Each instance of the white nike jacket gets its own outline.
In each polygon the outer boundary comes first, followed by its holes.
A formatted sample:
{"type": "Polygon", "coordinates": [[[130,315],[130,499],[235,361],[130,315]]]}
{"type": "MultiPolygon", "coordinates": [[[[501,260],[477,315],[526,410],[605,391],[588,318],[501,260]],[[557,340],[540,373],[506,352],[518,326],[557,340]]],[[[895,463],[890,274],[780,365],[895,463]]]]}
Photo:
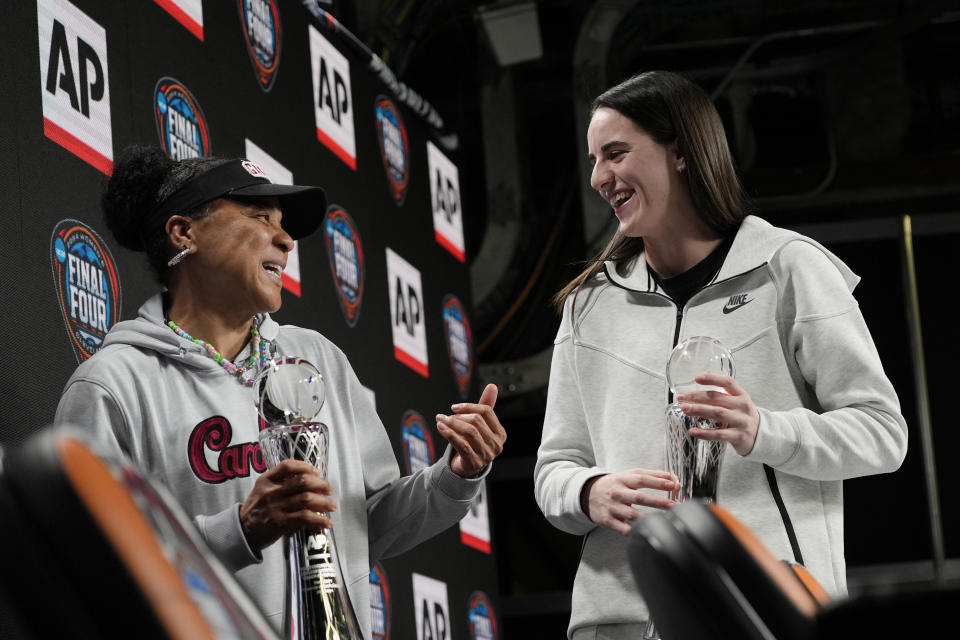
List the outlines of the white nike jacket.
{"type": "Polygon", "coordinates": [[[761,421],[753,451],[743,458],[727,447],[722,465],[717,500],[756,534],[778,558],[794,559],[786,530],[764,474],[763,463],[773,467],[808,570],[833,595],[845,593],[842,479],[897,470],[906,454],[907,430],[896,393],[885,373],[852,291],[859,280],[839,259],[815,241],[752,216],[744,219],[718,275],[680,310],[657,286],[642,255],[621,272],[611,263],[576,295],[576,319],[572,318],[570,296],[555,342],[544,427],[535,472],[536,500],[550,522],[564,531],[586,536],[573,589],[569,636],[578,628],[606,624],[641,622],[649,618],[626,559],[626,538],[594,523],[581,510],[579,497],[584,483],[593,476],[635,468],[664,469],[664,413],[669,394],[665,373],[666,360],[677,341],[698,334],[719,339],[733,354],[736,377],[759,409],[761,421]]]}

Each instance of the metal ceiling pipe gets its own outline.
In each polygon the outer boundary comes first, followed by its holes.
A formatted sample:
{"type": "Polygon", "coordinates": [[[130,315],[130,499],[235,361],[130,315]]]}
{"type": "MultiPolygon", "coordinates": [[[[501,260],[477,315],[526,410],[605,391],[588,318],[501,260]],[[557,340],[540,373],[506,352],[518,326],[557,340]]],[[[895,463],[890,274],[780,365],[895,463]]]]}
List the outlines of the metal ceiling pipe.
{"type": "Polygon", "coordinates": [[[933,557],[934,579],[942,585],[945,580],[945,558],[942,522],[936,471],[934,445],[926,376],[926,367],[923,346],[917,282],[914,258],[911,216],[905,214],[902,218],[901,236],[903,249],[902,256],[903,277],[907,300],[906,313],[909,330],[910,348],[913,366],[914,384],[918,410],[918,425],[921,437],[922,452],[933,557]]]}

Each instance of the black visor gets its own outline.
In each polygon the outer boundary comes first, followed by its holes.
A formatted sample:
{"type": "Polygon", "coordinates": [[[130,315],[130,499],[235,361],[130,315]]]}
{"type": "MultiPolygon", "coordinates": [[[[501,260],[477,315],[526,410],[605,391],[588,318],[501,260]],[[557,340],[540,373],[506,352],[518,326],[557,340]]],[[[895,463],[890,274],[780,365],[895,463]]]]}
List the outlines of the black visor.
{"type": "Polygon", "coordinates": [[[282,227],[294,240],[306,237],[320,226],[326,211],[326,199],[324,191],[320,187],[274,184],[258,165],[246,159],[234,159],[201,174],[187,182],[157,207],[153,217],[164,222],[172,215],[190,210],[221,197],[278,197],[282,215],[282,227]]]}

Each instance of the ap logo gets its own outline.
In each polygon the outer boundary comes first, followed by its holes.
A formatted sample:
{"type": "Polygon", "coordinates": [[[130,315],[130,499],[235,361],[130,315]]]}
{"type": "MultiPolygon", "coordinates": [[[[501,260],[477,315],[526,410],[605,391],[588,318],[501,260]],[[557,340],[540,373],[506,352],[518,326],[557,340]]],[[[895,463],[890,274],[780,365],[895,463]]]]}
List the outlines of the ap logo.
{"type": "Polygon", "coordinates": [[[446,583],[424,575],[412,573],[417,640],[448,640],[451,636],[450,619],[446,583]]]}
{"type": "Polygon", "coordinates": [[[420,271],[388,247],[386,252],[391,315],[395,358],[424,377],[429,377],[424,309],[420,271]]]}
{"type": "Polygon", "coordinates": [[[435,145],[428,141],[427,146],[428,171],[429,175],[435,235],[435,240],[461,262],[465,262],[465,252],[458,169],[435,145]]]}
{"type": "Polygon", "coordinates": [[[66,0],[37,0],[42,104],[44,135],[107,175],[112,174],[113,158],[106,33],[103,28],[66,0]]]}
{"type": "Polygon", "coordinates": [[[309,31],[313,86],[314,109],[317,135],[318,139],[352,169],[356,171],[356,148],[349,62],[312,24],[309,31]]]}

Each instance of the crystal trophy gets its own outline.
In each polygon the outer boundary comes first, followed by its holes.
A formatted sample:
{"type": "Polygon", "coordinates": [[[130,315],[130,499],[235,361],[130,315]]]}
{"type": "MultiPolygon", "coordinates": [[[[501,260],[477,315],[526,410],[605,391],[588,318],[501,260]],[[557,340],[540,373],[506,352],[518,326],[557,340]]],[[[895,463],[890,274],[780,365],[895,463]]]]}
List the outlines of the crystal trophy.
{"type": "MultiPolygon", "coordinates": [[[[293,640],[360,640],[362,636],[340,567],[332,530],[326,529],[319,533],[303,530],[284,536],[285,586],[284,637],[293,640]]],[[[258,412],[268,426],[260,432],[259,441],[266,463],[272,468],[285,459],[303,460],[313,465],[325,477],[328,457],[329,429],[326,425],[315,420],[324,402],[325,394],[323,377],[314,365],[300,358],[286,357],[270,361],[258,375],[254,385],[258,412]]]]}
{"type": "MultiPolygon", "coordinates": [[[[678,478],[680,490],[672,491],[670,497],[678,503],[694,497],[712,503],[717,501],[719,475],[725,443],[721,441],[710,441],[693,438],[689,433],[690,428],[715,429],[720,427],[713,419],[688,416],[683,412],[679,403],[673,402],[666,407],[666,469],[678,478]]],[[[717,340],[703,335],[684,339],[674,348],[667,362],[666,377],[672,396],[678,393],[694,391],[717,391],[724,392],[723,388],[696,383],[695,376],[705,372],[733,376],[734,370],[731,353],[717,340]]],[[[651,617],[644,635],[644,640],[655,640],[660,638],[651,617]]]]}
{"type": "MultiPolygon", "coordinates": [[[[712,503],[717,501],[718,480],[725,442],[694,439],[689,434],[690,428],[715,429],[720,426],[712,419],[686,416],[681,409],[679,403],[673,402],[666,409],[666,450],[667,470],[677,476],[681,486],[679,490],[671,493],[671,498],[679,502],[691,498],[700,498],[712,503]]],[[[666,376],[672,395],[685,392],[710,390],[724,392],[722,388],[698,384],[694,378],[701,373],[711,373],[734,376],[732,355],[717,339],[701,336],[684,339],[673,350],[667,363],[666,376]]]]}

